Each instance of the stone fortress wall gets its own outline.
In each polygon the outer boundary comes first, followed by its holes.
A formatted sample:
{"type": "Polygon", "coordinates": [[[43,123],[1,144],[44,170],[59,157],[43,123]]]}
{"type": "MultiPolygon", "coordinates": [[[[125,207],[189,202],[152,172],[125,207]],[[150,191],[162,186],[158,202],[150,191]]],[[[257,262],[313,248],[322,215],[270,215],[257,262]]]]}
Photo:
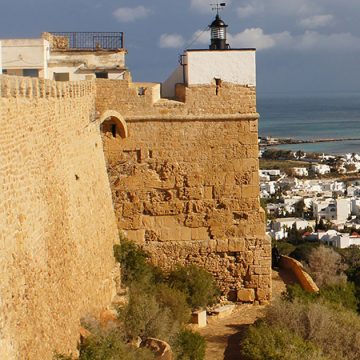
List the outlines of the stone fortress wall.
{"type": "Polygon", "coordinates": [[[118,112],[127,128],[128,137],[117,136],[111,132],[111,121],[103,127],[104,146],[119,229],[124,230],[129,238],[135,241],[151,253],[155,263],[168,270],[178,263],[182,264],[193,263],[204,267],[214,274],[222,290],[241,300],[266,302],[271,296],[270,264],[271,260],[270,242],[265,236],[265,224],[264,215],[259,203],[258,152],[258,115],[256,111],[256,88],[226,83],[216,90],[215,84],[190,86],[177,85],[176,94],[179,101],[160,99],[158,85],[133,83],[129,79],[125,81],[96,80],[96,108],[101,113],[108,109],[118,112]]]}
{"type": "Polygon", "coordinates": [[[237,292],[239,300],[267,302],[271,294],[270,264],[271,260],[270,242],[265,236],[264,215],[259,204],[258,171],[258,119],[255,87],[223,83],[217,90],[215,85],[176,85],[177,100],[160,99],[160,84],[133,83],[129,77],[122,81],[104,80],[77,82],[58,82],[27,78],[0,76],[0,118],[2,129],[0,137],[0,177],[2,185],[0,200],[0,258],[0,359],[51,359],[54,351],[67,352],[76,348],[80,319],[89,314],[97,314],[109,305],[115,293],[115,278],[120,275],[113,258],[113,245],[117,240],[117,227],[152,254],[153,261],[167,270],[178,264],[194,263],[204,267],[214,274],[222,290],[233,295],[237,292]]]}
{"type": "Polygon", "coordinates": [[[63,83],[37,79],[0,76],[0,119],[1,123],[0,142],[0,179],[1,183],[0,214],[0,359],[52,359],[55,350],[63,353],[76,350],[79,333],[80,319],[89,314],[97,314],[109,305],[115,293],[115,278],[119,275],[113,257],[113,245],[118,238],[104,156],[99,123],[95,121],[95,82],[63,83]]]}

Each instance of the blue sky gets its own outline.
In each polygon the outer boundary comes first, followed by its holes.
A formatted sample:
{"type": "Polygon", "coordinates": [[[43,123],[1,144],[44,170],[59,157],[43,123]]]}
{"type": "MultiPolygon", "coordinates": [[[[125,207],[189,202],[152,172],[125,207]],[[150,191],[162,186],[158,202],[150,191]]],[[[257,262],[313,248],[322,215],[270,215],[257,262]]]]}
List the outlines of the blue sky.
{"type": "MultiPolygon", "coordinates": [[[[221,15],[229,26],[229,42],[232,48],[245,47],[257,47],[258,88],[259,92],[299,92],[304,93],[320,91],[360,91],[360,0],[230,0],[221,15]]],[[[142,81],[163,81],[177,65],[178,54],[197,38],[191,48],[207,48],[209,41],[209,33],[200,33],[212,21],[211,0],[21,0],[1,0],[0,15],[0,38],[37,37],[44,31],[125,31],[125,45],[128,50],[127,63],[135,80],[142,81]]]]}

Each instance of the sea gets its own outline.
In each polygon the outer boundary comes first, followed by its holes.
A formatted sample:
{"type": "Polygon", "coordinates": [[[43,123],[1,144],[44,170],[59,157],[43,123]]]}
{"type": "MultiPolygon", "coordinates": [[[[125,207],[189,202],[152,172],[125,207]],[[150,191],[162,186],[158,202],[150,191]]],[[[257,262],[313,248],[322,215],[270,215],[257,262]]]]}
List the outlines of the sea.
{"type": "Polygon", "coordinates": [[[344,93],[312,93],[304,95],[297,94],[271,93],[259,93],[257,97],[257,109],[260,114],[259,131],[259,136],[263,137],[268,136],[282,138],[309,139],[325,139],[334,138],[341,139],[358,138],[359,140],[347,140],[336,142],[326,142],[305,144],[285,145],[276,146],[277,148],[297,151],[300,150],[307,152],[318,152],[328,154],[360,153],[360,96],[360,92],[344,93]]]}

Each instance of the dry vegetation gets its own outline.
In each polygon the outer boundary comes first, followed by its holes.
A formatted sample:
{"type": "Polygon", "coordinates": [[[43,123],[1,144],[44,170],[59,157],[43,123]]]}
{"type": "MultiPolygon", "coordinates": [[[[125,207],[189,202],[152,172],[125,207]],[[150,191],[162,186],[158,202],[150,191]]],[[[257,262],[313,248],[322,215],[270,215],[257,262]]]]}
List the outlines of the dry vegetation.
{"type": "MultiPolygon", "coordinates": [[[[360,318],[357,312],[359,299],[356,295],[356,284],[348,282],[344,272],[346,268],[343,258],[332,249],[321,246],[313,249],[307,260],[307,268],[314,277],[320,288],[320,294],[310,294],[305,292],[299,287],[289,288],[286,294],[269,308],[265,318],[250,328],[242,345],[242,354],[245,360],[305,360],[359,360],[360,348],[360,318]]],[[[354,258],[353,253],[347,257],[354,258]]]]}

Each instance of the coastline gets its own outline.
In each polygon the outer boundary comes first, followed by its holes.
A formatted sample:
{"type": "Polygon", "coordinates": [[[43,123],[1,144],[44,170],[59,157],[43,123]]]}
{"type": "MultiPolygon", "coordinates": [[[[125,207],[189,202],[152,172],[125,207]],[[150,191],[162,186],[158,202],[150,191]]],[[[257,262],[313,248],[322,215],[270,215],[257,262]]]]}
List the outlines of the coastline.
{"type": "MultiPolygon", "coordinates": [[[[272,138],[269,140],[265,140],[265,142],[260,141],[260,146],[268,147],[280,145],[305,144],[321,143],[328,142],[332,142],[353,141],[360,141],[360,137],[356,137],[358,138],[333,138],[311,139],[305,139],[283,138],[272,138]]],[[[262,141],[265,138],[261,138],[262,141]]]]}

